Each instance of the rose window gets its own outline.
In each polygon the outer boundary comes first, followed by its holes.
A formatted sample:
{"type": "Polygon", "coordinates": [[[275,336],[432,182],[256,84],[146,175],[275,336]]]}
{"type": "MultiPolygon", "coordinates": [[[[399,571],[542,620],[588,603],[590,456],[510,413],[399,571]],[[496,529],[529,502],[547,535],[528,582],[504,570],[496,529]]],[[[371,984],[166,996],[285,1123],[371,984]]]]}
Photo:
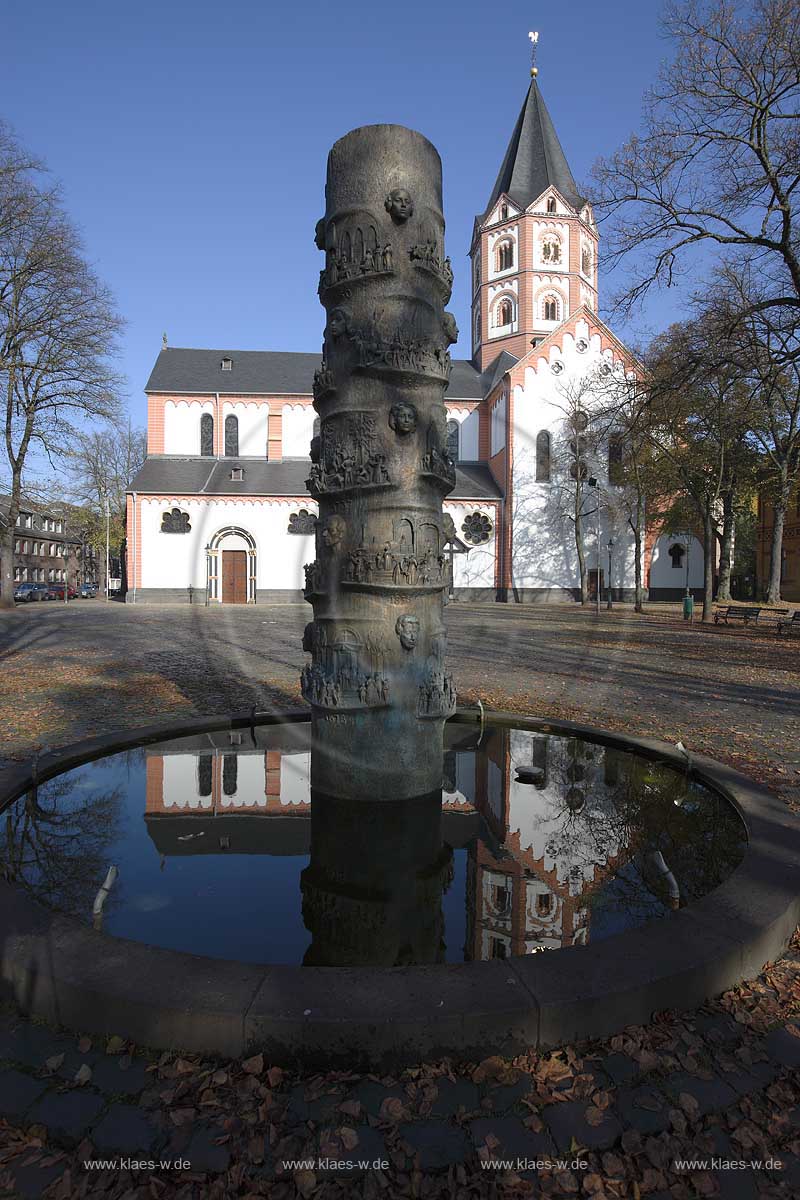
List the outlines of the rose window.
{"type": "Polygon", "coordinates": [[[479,545],[489,541],[493,532],[493,524],[490,518],[484,514],[475,512],[466,517],[462,525],[462,531],[467,541],[474,545],[479,545]]]}

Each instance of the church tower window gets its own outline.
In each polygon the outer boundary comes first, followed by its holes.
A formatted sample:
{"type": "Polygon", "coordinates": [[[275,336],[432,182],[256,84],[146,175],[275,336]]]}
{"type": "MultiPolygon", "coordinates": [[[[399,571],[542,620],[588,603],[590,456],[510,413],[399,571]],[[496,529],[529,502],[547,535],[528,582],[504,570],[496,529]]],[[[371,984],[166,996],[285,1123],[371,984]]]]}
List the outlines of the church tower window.
{"type": "Polygon", "coordinates": [[[511,300],[507,298],[503,298],[499,302],[495,311],[495,328],[502,328],[512,324],[513,320],[513,308],[511,300]]]}
{"type": "Polygon", "coordinates": [[[551,474],[551,445],[549,432],[543,430],[537,435],[536,444],[536,482],[550,482],[551,474]]]}
{"type": "Polygon", "coordinates": [[[496,267],[497,271],[504,271],[513,268],[514,264],[514,245],[510,240],[506,240],[497,245],[496,256],[496,267]]]}
{"type": "Polygon", "coordinates": [[[453,462],[459,461],[459,435],[460,429],[458,420],[450,419],[447,423],[447,450],[450,457],[453,462]]]}
{"type": "Polygon", "coordinates": [[[587,246],[583,246],[581,253],[581,270],[584,275],[588,277],[591,273],[592,262],[590,249],[587,246]]]}
{"type": "Polygon", "coordinates": [[[543,319],[547,321],[555,321],[559,320],[559,306],[557,298],[548,295],[543,302],[543,319]]]}
{"type": "Polygon", "coordinates": [[[239,431],[238,418],[232,414],[228,414],[225,419],[225,456],[230,457],[238,457],[239,453],[239,431]]]}
{"type": "Polygon", "coordinates": [[[214,417],[209,413],[203,413],[200,422],[200,455],[206,457],[212,457],[214,454],[214,417]]]}
{"type": "Polygon", "coordinates": [[[623,436],[618,433],[612,433],[609,438],[609,445],[608,456],[609,468],[608,472],[609,478],[609,483],[616,485],[622,485],[624,481],[623,466],[623,436]]]}
{"type": "Polygon", "coordinates": [[[555,198],[551,196],[547,202],[547,213],[556,213],[557,207],[555,198]]]}
{"type": "Polygon", "coordinates": [[[509,211],[507,204],[502,204],[500,211],[500,218],[503,222],[508,219],[509,211]]]}

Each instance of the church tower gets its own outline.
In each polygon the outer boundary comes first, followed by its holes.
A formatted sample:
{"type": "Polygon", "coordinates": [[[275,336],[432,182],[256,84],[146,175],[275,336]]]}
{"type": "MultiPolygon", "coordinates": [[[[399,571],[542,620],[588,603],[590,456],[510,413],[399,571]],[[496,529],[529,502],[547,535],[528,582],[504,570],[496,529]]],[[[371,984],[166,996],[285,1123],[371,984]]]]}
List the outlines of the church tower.
{"type": "Polygon", "coordinates": [[[540,90],[534,66],[528,91],[484,213],[476,218],[470,255],[472,260],[472,358],[478,370],[485,371],[503,350],[519,359],[583,304],[597,312],[597,231],[590,206],[579,193],[540,90]]]}

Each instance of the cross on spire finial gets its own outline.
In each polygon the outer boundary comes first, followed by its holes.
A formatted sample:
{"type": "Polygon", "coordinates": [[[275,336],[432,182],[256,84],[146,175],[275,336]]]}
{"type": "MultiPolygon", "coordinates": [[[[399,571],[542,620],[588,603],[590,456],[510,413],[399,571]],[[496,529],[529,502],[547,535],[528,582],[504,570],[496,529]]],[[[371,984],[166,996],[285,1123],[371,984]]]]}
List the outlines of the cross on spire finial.
{"type": "Polygon", "coordinates": [[[531,75],[534,79],[538,74],[538,69],[536,65],[536,57],[539,35],[538,31],[530,31],[528,34],[531,44],[531,75]]]}

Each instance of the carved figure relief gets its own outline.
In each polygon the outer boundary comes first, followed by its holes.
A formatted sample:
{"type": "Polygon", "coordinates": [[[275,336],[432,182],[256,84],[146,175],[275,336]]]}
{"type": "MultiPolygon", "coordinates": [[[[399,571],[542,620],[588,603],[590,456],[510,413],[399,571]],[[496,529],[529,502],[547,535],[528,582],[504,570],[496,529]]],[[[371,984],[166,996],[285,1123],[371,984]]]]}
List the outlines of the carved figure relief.
{"type": "Polygon", "coordinates": [[[316,495],[358,488],[390,485],[386,461],[377,432],[376,418],[370,413],[356,412],[330,418],[322,428],[319,462],[313,462],[307,485],[312,494],[316,495]]]}
{"type": "Polygon", "coordinates": [[[357,351],[357,366],[362,369],[377,367],[405,373],[424,375],[440,380],[449,380],[451,365],[451,357],[448,351],[414,335],[407,329],[397,329],[388,338],[382,338],[375,332],[378,322],[375,318],[370,323],[349,331],[357,351]]]}
{"type": "Polygon", "coordinates": [[[291,534],[304,535],[313,535],[316,529],[317,519],[316,515],[305,509],[302,509],[297,513],[290,514],[287,533],[291,534]]]}
{"type": "MultiPolygon", "coordinates": [[[[382,247],[377,244],[377,235],[372,228],[373,244],[368,243],[351,256],[353,240],[346,249],[350,252],[339,251],[335,248],[328,249],[326,257],[326,266],[320,273],[318,290],[320,294],[327,289],[376,275],[391,273],[393,269],[393,256],[391,243],[385,243],[382,247]]],[[[361,247],[363,238],[356,242],[361,247]]]]}
{"type": "Polygon", "coordinates": [[[182,511],[176,507],[169,512],[165,512],[162,516],[161,529],[161,533],[170,533],[181,534],[191,532],[190,518],[188,513],[182,511]]]}
{"type": "Polygon", "coordinates": [[[446,296],[445,303],[449,298],[453,282],[453,272],[449,257],[441,257],[436,238],[431,238],[412,247],[409,252],[411,260],[414,264],[427,270],[436,276],[440,283],[444,285],[446,296]]]}
{"type": "Polygon", "coordinates": [[[312,703],[329,708],[351,708],[387,705],[389,698],[389,684],[383,673],[384,650],[371,636],[364,643],[353,630],[338,628],[329,635],[325,626],[312,621],[305,629],[302,648],[314,656],[314,662],[304,668],[301,677],[302,694],[312,703]]]}
{"type": "Polygon", "coordinates": [[[389,415],[389,427],[399,435],[403,436],[411,433],[417,428],[418,414],[414,405],[407,401],[400,401],[392,406],[389,415]]]}
{"type": "Polygon", "coordinates": [[[335,382],[333,373],[323,359],[322,366],[315,371],[312,386],[312,393],[315,400],[319,400],[325,395],[335,390],[335,382]]]}
{"type": "Polygon", "coordinates": [[[418,698],[418,716],[434,716],[438,717],[451,715],[455,708],[456,702],[456,691],[452,676],[440,670],[433,670],[425,683],[419,687],[418,698]]]}
{"type": "Polygon", "coordinates": [[[397,224],[403,224],[410,219],[414,211],[414,205],[410,194],[407,189],[400,187],[393,189],[388,195],[385,202],[385,207],[391,218],[397,224]]]}
{"type": "Polygon", "coordinates": [[[408,651],[412,651],[416,648],[419,636],[420,624],[418,617],[412,614],[403,614],[396,620],[395,630],[400,640],[402,647],[408,651]]]}

